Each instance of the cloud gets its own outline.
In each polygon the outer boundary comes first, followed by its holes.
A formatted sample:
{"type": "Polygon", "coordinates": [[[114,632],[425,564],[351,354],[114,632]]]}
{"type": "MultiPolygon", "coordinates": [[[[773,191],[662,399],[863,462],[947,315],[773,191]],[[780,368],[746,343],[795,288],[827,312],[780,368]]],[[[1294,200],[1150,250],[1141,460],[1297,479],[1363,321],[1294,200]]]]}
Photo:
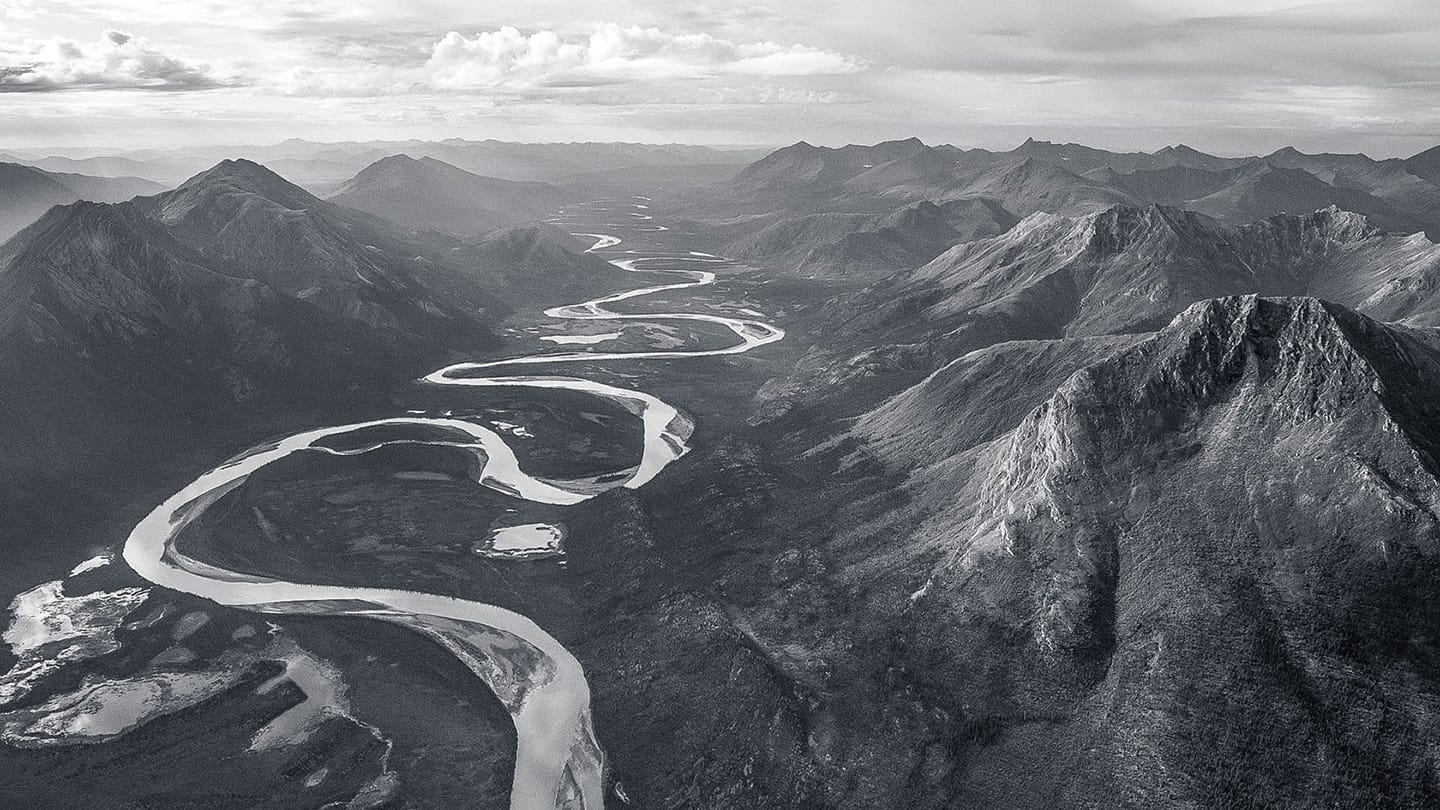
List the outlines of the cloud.
{"type": "Polygon", "coordinates": [[[112,28],[104,31],[98,40],[86,43],[59,37],[27,41],[14,48],[0,47],[0,92],[37,92],[76,89],[107,89],[191,90],[212,88],[223,84],[211,75],[208,66],[191,64],[157,50],[146,40],[112,28]]]}
{"type": "Polygon", "coordinates": [[[426,68],[431,83],[443,89],[467,89],[546,86],[565,87],[598,86],[639,81],[710,78],[730,75],[772,77],[838,75],[858,72],[866,68],[863,61],[837,52],[796,44],[787,46],[772,42],[739,43],[707,34],[674,35],[655,28],[604,23],[596,26],[587,37],[567,37],[549,29],[527,34],[510,25],[467,37],[453,30],[434,44],[426,68]]]}

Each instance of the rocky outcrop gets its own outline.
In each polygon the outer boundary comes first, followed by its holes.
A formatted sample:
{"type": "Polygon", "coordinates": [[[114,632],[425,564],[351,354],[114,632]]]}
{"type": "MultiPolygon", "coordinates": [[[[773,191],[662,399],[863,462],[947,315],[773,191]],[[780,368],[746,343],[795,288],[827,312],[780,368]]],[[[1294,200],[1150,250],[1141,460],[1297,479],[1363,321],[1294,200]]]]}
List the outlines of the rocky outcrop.
{"type": "Polygon", "coordinates": [[[1432,334],[1381,325],[1342,308],[1312,299],[1245,296],[1196,303],[1155,336],[1076,372],[1002,438],[972,450],[966,477],[917,484],[931,502],[949,504],[916,535],[944,556],[904,618],[912,672],[948,712],[1005,729],[997,739],[967,746],[957,800],[967,803],[1003,794],[1015,808],[1054,802],[1090,807],[1103,794],[1111,806],[1229,805],[1257,795],[1285,803],[1419,806],[1436,800],[1433,782],[1423,775],[1440,692],[1426,676],[1435,661],[1433,579],[1440,570],[1440,483],[1435,479],[1434,377],[1440,350],[1432,334]]]}

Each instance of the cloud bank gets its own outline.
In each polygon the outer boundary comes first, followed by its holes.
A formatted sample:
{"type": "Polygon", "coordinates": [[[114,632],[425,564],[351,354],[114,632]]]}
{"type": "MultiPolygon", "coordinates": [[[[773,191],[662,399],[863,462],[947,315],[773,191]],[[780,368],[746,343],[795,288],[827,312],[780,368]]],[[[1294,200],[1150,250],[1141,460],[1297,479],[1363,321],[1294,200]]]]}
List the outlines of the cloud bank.
{"type": "Polygon", "coordinates": [[[1430,0],[1012,0],[1001,3],[877,2],[858,0],[422,0],[0,0],[0,137],[38,141],[123,138],[116,122],[143,115],[157,127],[232,138],[236,119],[279,140],[302,131],[333,137],[440,137],[477,132],[496,137],[781,143],[801,139],[829,143],[908,137],[1007,148],[1027,137],[1087,141],[1116,148],[1153,148],[1181,139],[1212,150],[1254,154],[1292,143],[1308,151],[1365,149],[1381,154],[1409,154],[1434,145],[1440,124],[1440,4],[1430,0]],[[90,41],[89,25],[133,33],[90,41]]]}
{"type": "Polygon", "coordinates": [[[14,48],[0,48],[0,92],[37,92],[76,89],[124,89],[179,90],[207,89],[220,85],[207,66],[191,64],[157,50],[145,40],[121,31],[105,30],[97,41],[85,43],[58,37],[41,40],[29,40],[14,48]]]}
{"type": "Polygon", "coordinates": [[[797,44],[787,46],[772,42],[739,43],[705,34],[674,35],[657,29],[608,23],[597,25],[587,37],[567,37],[549,29],[527,34],[510,25],[467,37],[453,30],[434,44],[426,68],[429,79],[440,89],[463,89],[547,86],[596,86],[626,82],[740,76],[772,77],[837,75],[858,72],[866,67],[862,61],[840,53],[797,44]]]}

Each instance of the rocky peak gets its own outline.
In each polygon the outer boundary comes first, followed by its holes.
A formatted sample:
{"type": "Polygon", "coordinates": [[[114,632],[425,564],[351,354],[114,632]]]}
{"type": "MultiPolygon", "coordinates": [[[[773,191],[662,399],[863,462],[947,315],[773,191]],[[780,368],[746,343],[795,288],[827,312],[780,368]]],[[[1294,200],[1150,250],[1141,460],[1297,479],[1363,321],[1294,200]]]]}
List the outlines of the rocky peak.
{"type": "Polygon", "coordinates": [[[1170,240],[1213,236],[1220,226],[1208,217],[1186,210],[1159,204],[1151,204],[1143,207],[1115,206],[1088,217],[1088,228],[1091,234],[1090,245],[1093,251],[1104,254],[1116,253],[1129,249],[1137,243],[1159,239],[1170,240]]]}
{"type": "Polygon", "coordinates": [[[1072,499],[1106,501],[1105,489],[1129,486],[1129,472],[1111,482],[1112,473],[1152,464],[1187,443],[1203,424],[1214,442],[1241,440],[1236,430],[1283,434],[1301,427],[1321,436],[1331,429],[1323,425],[1360,417],[1378,420],[1382,429],[1400,433],[1376,397],[1388,384],[1366,355],[1392,339],[1388,329],[1344,308],[1312,298],[1274,298],[1246,295],[1206,300],[1190,306],[1152,338],[1075,373],[1043,404],[1031,412],[995,450],[982,486],[982,513],[995,516],[982,522],[957,561],[968,567],[1003,547],[1015,521],[1030,522],[1040,515],[1062,527],[1076,515],[1094,513],[1094,504],[1082,505],[1072,499]]]}

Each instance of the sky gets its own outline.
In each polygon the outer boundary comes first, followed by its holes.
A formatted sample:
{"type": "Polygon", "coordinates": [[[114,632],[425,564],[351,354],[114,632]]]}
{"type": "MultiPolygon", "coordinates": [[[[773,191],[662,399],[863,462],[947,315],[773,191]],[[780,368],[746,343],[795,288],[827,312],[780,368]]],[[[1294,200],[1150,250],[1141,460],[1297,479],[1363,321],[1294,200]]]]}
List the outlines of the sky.
{"type": "Polygon", "coordinates": [[[613,140],[748,145],[864,143],[917,136],[929,142],[1008,149],[1027,137],[1147,151],[1178,142],[1221,154],[1261,154],[1289,144],[1306,151],[1362,151],[1375,157],[1405,156],[1440,143],[1440,4],[1431,0],[1296,2],[1289,0],[842,0],[565,2],[530,0],[0,0],[0,149],[86,147],[105,149],[271,143],[293,137],[327,141],[451,137],[538,141],[613,140]]]}

